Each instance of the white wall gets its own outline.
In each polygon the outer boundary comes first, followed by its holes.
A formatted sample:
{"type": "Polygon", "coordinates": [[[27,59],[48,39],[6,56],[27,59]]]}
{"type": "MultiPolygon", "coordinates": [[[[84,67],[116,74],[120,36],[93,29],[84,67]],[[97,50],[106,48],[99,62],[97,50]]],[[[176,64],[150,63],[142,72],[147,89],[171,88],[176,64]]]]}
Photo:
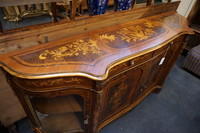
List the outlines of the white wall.
{"type": "MultiPolygon", "coordinates": [[[[177,10],[178,13],[186,17],[188,16],[192,8],[196,2],[198,0],[171,0],[174,1],[181,1],[181,2],[177,10]]],[[[162,2],[166,2],[169,0],[162,0],[162,2]]]]}
{"type": "MultiPolygon", "coordinates": [[[[177,10],[178,13],[186,17],[188,16],[192,8],[196,2],[198,0],[180,0],[181,2],[177,10]]],[[[174,1],[179,1],[177,0],[171,0],[174,1]]]]}

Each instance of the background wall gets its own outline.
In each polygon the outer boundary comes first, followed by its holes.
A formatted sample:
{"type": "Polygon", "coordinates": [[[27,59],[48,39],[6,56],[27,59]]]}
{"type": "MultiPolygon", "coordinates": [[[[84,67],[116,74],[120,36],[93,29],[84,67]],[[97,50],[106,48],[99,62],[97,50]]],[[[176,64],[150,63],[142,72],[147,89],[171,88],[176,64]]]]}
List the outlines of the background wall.
{"type": "MultiPolygon", "coordinates": [[[[178,13],[186,17],[188,17],[189,14],[192,8],[195,4],[197,0],[171,0],[174,1],[181,1],[181,2],[177,10],[178,13]]],[[[169,0],[162,0],[162,2],[166,2],[169,0]]]]}
{"type": "MultiPolygon", "coordinates": [[[[198,0],[180,0],[181,2],[177,10],[178,13],[186,17],[188,17],[189,14],[192,8],[196,2],[198,0]]],[[[171,0],[174,1],[179,1],[177,0],[171,0]]]]}

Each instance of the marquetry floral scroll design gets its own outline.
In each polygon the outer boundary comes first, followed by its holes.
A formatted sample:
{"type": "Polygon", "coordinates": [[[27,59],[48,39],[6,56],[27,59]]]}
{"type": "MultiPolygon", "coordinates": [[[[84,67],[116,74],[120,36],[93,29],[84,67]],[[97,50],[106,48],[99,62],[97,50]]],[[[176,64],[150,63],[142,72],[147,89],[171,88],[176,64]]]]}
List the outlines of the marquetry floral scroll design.
{"type": "Polygon", "coordinates": [[[127,93],[128,86],[123,80],[123,82],[119,84],[117,88],[116,87],[113,95],[111,99],[110,97],[108,104],[109,103],[111,110],[113,110],[120,106],[122,103],[121,103],[123,98],[125,97],[127,93]]]}
{"type": "Polygon", "coordinates": [[[53,57],[54,60],[62,60],[64,56],[65,57],[68,57],[84,55],[90,54],[101,55],[102,53],[98,46],[97,45],[97,41],[95,41],[91,39],[87,40],[89,41],[81,40],[75,41],[60,47],[53,50],[46,50],[39,55],[39,59],[43,60],[47,59],[48,55],[49,56],[53,57]]]}
{"type": "Polygon", "coordinates": [[[45,82],[44,80],[40,80],[32,82],[26,81],[28,82],[24,81],[24,85],[26,86],[39,87],[37,88],[46,87],[50,87],[55,85],[68,84],[73,83],[80,84],[82,81],[82,79],[74,77],[73,78],[67,79],[62,78],[56,79],[45,79],[45,82]]]}
{"type": "Polygon", "coordinates": [[[117,33],[121,35],[121,40],[125,40],[127,42],[131,42],[131,41],[135,42],[145,40],[143,39],[147,39],[151,37],[156,34],[156,31],[154,29],[155,27],[160,25],[159,23],[155,23],[152,21],[145,21],[143,25],[134,25],[124,28],[120,29],[117,33]]]}
{"type": "Polygon", "coordinates": [[[116,40],[116,39],[115,35],[111,35],[103,34],[104,35],[100,35],[100,39],[102,40],[106,39],[110,41],[112,41],[116,40]]]}

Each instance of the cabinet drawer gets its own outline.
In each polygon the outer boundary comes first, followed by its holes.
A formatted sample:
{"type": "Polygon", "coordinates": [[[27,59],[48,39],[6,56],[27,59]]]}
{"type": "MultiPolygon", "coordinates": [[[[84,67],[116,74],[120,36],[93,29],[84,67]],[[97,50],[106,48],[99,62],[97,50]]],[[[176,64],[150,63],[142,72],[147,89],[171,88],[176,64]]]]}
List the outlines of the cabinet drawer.
{"type": "Polygon", "coordinates": [[[154,51],[154,56],[153,54],[154,57],[160,54],[164,51],[168,49],[166,48],[170,45],[168,44],[166,45],[165,45],[158,49],[154,51]]]}
{"type": "Polygon", "coordinates": [[[169,46],[174,46],[175,44],[179,44],[183,42],[185,37],[185,35],[184,35],[177,37],[177,38],[170,42],[166,45],[165,45],[158,49],[154,51],[154,56],[155,56],[161,53],[166,50],[167,50],[168,46],[171,45],[169,46]]]}
{"type": "Polygon", "coordinates": [[[131,59],[118,65],[113,67],[109,72],[109,76],[115,75],[116,74],[129,68],[132,67],[136,66],[146,61],[147,61],[153,57],[153,52],[151,52],[146,54],[145,54],[141,56],[131,59]]]}
{"type": "Polygon", "coordinates": [[[28,91],[40,91],[51,90],[56,88],[60,89],[59,88],[92,88],[94,87],[94,81],[91,80],[87,78],[81,77],[62,77],[58,78],[40,79],[36,79],[30,80],[18,78],[14,77],[16,78],[13,78],[14,82],[16,83],[24,89],[28,91]]]}
{"type": "Polygon", "coordinates": [[[179,43],[184,41],[185,35],[181,35],[183,36],[180,36],[173,40],[174,45],[175,43],[179,43]]]}

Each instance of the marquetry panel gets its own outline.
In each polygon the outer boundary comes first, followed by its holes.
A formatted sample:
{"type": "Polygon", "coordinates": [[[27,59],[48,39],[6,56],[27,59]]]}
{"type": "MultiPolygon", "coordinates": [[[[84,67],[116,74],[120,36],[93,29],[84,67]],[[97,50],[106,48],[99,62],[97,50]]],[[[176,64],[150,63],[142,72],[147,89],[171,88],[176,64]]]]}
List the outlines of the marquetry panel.
{"type": "Polygon", "coordinates": [[[25,79],[14,77],[13,80],[20,86],[24,89],[28,91],[33,91],[37,92],[50,90],[58,88],[83,88],[92,89],[94,86],[94,81],[91,80],[87,78],[81,77],[63,77],[57,78],[39,79],[35,79],[31,80],[25,79]]]}
{"type": "MultiPolygon", "coordinates": [[[[87,33],[71,37],[61,40],[40,45],[27,49],[0,56],[1,65],[11,73],[20,77],[25,78],[45,78],[67,76],[71,75],[78,76],[82,76],[90,78],[97,80],[104,80],[108,75],[108,71],[112,68],[119,64],[119,62],[123,62],[132,59],[132,57],[137,56],[143,52],[143,54],[148,53],[150,49],[152,51],[159,48],[158,45],[164,45],[170,41],[169,38],[177,37],[182,34],[188,33],[192,33],[192,30],[188,28],[186,20],[181,16],[172,12],[167,14],[163,14],[151,17],[129,22],[114,26],[97,30],[87,33]]],[[[134,61],[135,65],[136,64],[143,61],[146,57],[143,59],[139,59],[134,61]]],[[[122,68],[130,63],[126,63],[119,67],[123,67],[122,68]]]]}
{"type": "Polygon", "coordinates": [[[111,80],[103,87],[104,89],[104,99],[103,112],[101,117],[102,119],[103,120],[113,115],[114,115],[123,109],[131,104],[130,101],[132,96],[138,85],[143,72],[142,68],[136,68],[138,69],[133,69],[126,72],[116,77],[115,77],[111,80]]]}
{"type": "Polygon", "coordinates": [[[135,58],[129,60],[118,65],[117,65],[110,70],[109,72],[109,76],[115,75],[115,74],[126,70],[127,69],[131,69],[129,68],[137,66],[143,63],[148,61],[149,60],[153,57],[153,52],[150,52],[148,53],[135,58]]]}
{"type": "Polygon", "coordinates": [[[143,23],[137,24],[139,23],[133,24],[127,24],[126,26],[122,27],[117,30],[111,30],[107,32],[105,33],[107,34],[100,34],[100,36],[105,36],[104,39],[107,39],[109,43],[105,43],[106,46],[111,48],[118,49],[127,48],[135,46],[136,44],[139,45],[139,44],[148,40],[156,37],[167,32],[167,29],[163,27],[161,22],[151,21],[153,20],[147,19],[149,20],[144,20],[143,23]]]}

